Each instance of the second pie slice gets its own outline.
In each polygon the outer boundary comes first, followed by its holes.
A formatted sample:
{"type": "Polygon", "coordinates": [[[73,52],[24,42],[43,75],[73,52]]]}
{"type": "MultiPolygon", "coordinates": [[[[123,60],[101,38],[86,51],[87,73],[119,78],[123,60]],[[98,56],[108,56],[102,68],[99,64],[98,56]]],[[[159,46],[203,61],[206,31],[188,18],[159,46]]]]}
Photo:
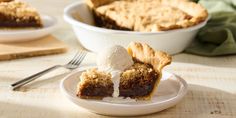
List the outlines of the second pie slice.
{"type": "Polygon", "coordinates": [[[0,28],[39,28],[43,26],[42,23],[40,16],[36,9],[32,7],[28,4],[27,3],[20,0],[0,0],[0,28]]]}
{"type": "MultiPolygon", "coordinates": [[[[134,43],[130,43],[126,51],[132,57],[133,63],[132,65],[126,68],[120,73],[119,90],[119,97],[128,97],[136,99],[141,99],[146,100],[150,99],[156,89],[161,78],[162,68],[171,63],[171,57],[167,53],[160,51],[156,51],[146,44],[133,42],[134,43]]],[[[112,97],[115,90],[114,89],[115,84],[112,79],[112,74],[108,72],[102,71],[96,68],[92,68],[94,69],[89,69],[80,76],[80,81],[78,84],[77,92],[77,96],[84,99],[101,99],[105,97],[112,97]]],[[[118,52],[117,50],[114,51],[118,52]]],[[[110,58],[112,57],[107,57],[110,58]]]]}

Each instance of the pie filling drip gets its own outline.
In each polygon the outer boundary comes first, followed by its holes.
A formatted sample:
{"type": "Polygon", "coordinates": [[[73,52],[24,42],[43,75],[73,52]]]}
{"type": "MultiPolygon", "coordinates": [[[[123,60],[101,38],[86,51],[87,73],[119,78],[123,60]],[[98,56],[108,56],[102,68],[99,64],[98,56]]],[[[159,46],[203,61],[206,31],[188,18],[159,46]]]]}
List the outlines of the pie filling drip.
{"type": "Polygon", "coordinates": [[[119,89],[120,81],[121,77],[120,76],[122,72],[123,71],[119,70],[109,68],[105,70],[101,70],[99,71],[103,71],[110,74],[111,76],[111,80],[113,84],[113,90],[112,97],[119,97],[120,94],[119,89]]]}
{"type": "Polygon", "coordinates": [[[119,97],[120,93],[119,92],[120,78],[121,79],[120,77],[121,71],[117,70],[115,70],[111,72],[112,78],[111,78],[113,83],[113,87],[114,91],[113,92],[112,97],[119,97]]]}
{"type": "Polygon", "coordinates": [[[111,75],[111,80],[113,84],[113,90],[112,97],[105,97],[101,100],[108,102],[115,103],[126,103],[135,102],[136,100],[129,97],[127,97],[125,98],[120,96],[120,92],[119,87],[120,89],[120,83],[122,71],[120,70],[111,70],[113,71],[109,72],[111,75]]]}

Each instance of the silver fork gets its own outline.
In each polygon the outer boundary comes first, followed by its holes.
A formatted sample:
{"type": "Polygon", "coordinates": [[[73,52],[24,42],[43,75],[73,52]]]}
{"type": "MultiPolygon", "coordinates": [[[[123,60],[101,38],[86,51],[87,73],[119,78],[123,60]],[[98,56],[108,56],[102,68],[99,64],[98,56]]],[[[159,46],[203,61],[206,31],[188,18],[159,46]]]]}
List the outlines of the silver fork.
{"type": "Polygon", "coordinates": [[[70,60],[67,64],[63,65],[56,65],[51,67],[47,69],[37,73],[26,78],[18,81],[12,84],[11,85],[12,89],[15,90],[28,83],[35,80],[36,79],[47,73],[60,67],[63,67],[71,70],[75,69],[80,65],[87,53],[88,52],[84,51],[80,50],[82,51],[78,51],[75,56],[74,56],[72,60],[70,60]]]}

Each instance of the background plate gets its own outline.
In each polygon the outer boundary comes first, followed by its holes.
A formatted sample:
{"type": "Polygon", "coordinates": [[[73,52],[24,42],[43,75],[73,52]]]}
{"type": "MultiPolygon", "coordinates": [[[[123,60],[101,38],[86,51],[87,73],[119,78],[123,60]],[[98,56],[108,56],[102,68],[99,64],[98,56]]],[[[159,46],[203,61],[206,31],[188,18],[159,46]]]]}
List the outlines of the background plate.
{"type": "Polygon", "coordinates": [[[34,40],[50,34],[51,32],[55,30],[57,22],[56,18],[55,18],[51,16],[45,15],[41,15],[42,20],[43,24],[43,28],[35,29],[3,29],[0,30],[0,42],[20,42],[34,40]]]}

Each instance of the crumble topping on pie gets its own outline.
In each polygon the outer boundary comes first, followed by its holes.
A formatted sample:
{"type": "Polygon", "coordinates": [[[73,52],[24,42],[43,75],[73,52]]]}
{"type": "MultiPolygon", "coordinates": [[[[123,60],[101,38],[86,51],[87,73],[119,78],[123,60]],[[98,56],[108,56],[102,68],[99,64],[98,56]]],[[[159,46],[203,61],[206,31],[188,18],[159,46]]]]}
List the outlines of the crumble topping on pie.
{"type": "Polygon", "coordinates": [[[206,10],[200,5],[192,2],[180,0],[87,0],[88,6],[93,10],[95,21],[98,26],[113,29],[123,30],[140,31],[147,32],[162,31],[181,28],[186,28],[197,24],[203,21],[207,18],[208,14],[206,10]]]}
{"type": "Polygon", "coordinates": [[[5,1],[0,2],[0,27],[40,27],[42,26],[42,22],[38,13],[35,8],[30,7],[28,4],[19,0],[13,0],[9,1],[3,0],[5,1]]]}

